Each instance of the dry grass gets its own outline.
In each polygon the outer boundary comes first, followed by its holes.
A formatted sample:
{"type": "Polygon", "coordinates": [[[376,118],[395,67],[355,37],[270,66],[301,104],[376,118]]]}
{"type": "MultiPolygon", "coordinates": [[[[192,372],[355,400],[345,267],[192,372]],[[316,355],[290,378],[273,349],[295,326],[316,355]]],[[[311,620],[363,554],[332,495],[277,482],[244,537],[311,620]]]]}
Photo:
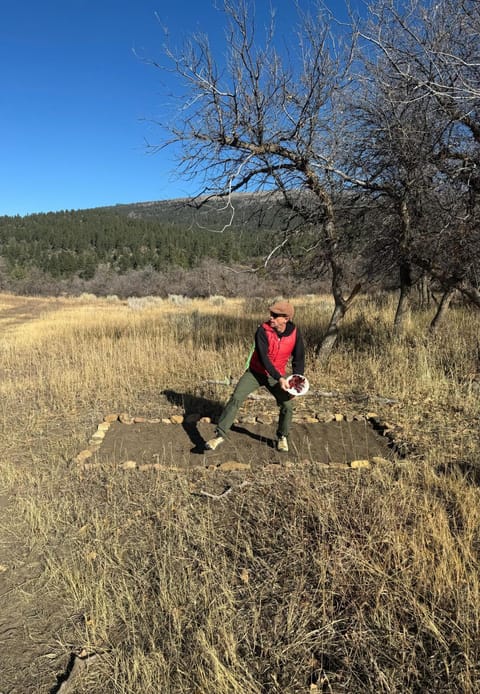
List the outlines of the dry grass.
{"type": "MultiPolygon", "coordinates": [[[[414,314],[404,340],[394,342],[389,334],[395,304],[362,298],[347,317],[343,337],[327,368],[314,363],[311,349],[328,321],[329,299],[311,297],[294,302],[310,350],[307,373],[315,389],[370,395],[356,410],[372,409],[375,395],[393,397],[399,405],[374,405],[380,416],[402,426],[405,437],[417,447],[409,464],[344,475],[316,469],[288,470],[273,478],[261,473],[248,486],[217,503],[191,494],[191,475],[127,475],[104,467],[83,477],[69,464],[107,412],[123,411],[157,417],[168,413],[168,403],[160,394],[165,388],[218,399],[227,393],[203,381],[241,373],[256,325],[263,316],[241,301],[227,301],[219,305],[198,301],[178,306],[165,302],[134,310],[123,302],[64,300],[31,320],[9,328],[1,341],[0,422],[5,490],[16,489],[20,519],[7,529],[46,558],[45,581],[50,597],[76,618],[57,637],[56,649],[65,660],[75,648],[102,654],[76,680],[74,692],[233,694],[324,692],[477,692],[480,684],[479,471],[477,365],[479,317],[465,308],[452,310],[447,327],[434,339],[425,339],[428,313],[414,314]]],[[[347,396],[326,403],[337,409],[353,406],[347,396]]]]}

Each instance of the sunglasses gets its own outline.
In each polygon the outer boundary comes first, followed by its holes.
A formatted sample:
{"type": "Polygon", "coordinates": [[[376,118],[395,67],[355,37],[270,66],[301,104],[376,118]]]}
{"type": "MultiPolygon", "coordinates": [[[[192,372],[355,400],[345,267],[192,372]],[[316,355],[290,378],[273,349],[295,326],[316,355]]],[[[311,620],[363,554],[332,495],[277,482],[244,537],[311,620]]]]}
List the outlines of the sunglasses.
{"type": "Polygon", "coordinates": [[[277,313],[270,311],[270,316],[275,319],[279,318],[280,317],[286,317],[284,318],[288,317],[284,314],[277,313]]]}

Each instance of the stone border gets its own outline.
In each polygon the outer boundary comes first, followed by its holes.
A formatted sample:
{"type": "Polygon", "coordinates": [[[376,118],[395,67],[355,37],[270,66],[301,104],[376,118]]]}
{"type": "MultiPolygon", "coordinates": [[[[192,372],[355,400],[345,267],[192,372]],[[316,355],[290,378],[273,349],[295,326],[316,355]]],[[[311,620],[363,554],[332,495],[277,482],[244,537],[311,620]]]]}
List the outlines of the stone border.
{"type": "MultiPolygon", "coordinates": [[[[377,413],[369,412],[364,415],[356,414],[329,413],[320,415],[294,416],[294,422],[313,423],[326,423],[346,421],[366,421],[381,435],[389,439],[392,451],[403,460],[395,463],[383,457],[375,456],[369,459],[353,460],[347,463],[339,462],[316,462],[306,459],[301,462],[305,465],[314,465],[319,468],[340,470],[369,469],[373,466],[384,465],[405,464],[409,462],[406,458],[411,449],[407,443],[397,438],[398,429],[395,425],[381,420],[377,413]]],[[[99,449],[112,423],[118,421],[126,425],[141,423],[176,425],[187,423],[212,423],[212,418],[196,413],[185,415],[174,414],[165,418],[148,418],[140,416],[132,416],[125,412],[118,414],[107,414],[97,428],[88,443],[88,447],[77,454],[71,461],[81,470],[88,470],[100,467],[100,463],[96,463],[89,460],[99,449]]],[[[131,459],[120,464],[119,469],[146,471],[152,470],[185,472],[186,468],[155,463],[139,464],[131,459]]],[[[201,465],[191,469],[231,471],[242,471],[251,470],[251,464],[234,461],[228,461],[215,465],[201,465]]],[[[261,415],[242,416],[234,421],[238,424],[273,423],[273,416],[261,415]]],[[[294,467],[293,463],[286,458],[285,463],[272,463],[263,468],[277,471],[283,468],[294,467]]]]}

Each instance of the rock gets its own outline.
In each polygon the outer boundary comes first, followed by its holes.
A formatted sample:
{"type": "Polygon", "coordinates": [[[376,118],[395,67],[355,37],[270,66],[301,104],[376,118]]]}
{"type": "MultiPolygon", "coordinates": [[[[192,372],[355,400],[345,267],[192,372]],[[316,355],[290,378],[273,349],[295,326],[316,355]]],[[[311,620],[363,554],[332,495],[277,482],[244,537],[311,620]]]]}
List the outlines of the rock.
{"type": "Polygon", "coordinates": [[[336,413],[335,415],[334,413],[334,421],[339,422],[343,421],[344,419],[344,415],[340,413],[336,413]]]}
{"type": "Polygon", "coordinates": [[[306,416],[303,421],[307,423],[318,423],[318,418],[313,416],[306,416]]]}
{"type": "Polygon", "coordinates": [[[76,457],[75,455],[74,462],[78,463],[82,463],[93,455],[93,451],[89,449],[86,449],[79,452],[76,457]]]}
{"type": "Polygon", "coordinates": [[[133,422],[136,423],[146,423],[148,419],[142,416],[136,416],[133,418],[133,422]]]}
{"type": "Polygon", "coordinates": [[[412,461],[408,459],[402,459],[404,460],[400,460],[396,461],[396,467],[402,468],[406,468],[411,467],[412,463],[412,461]]]}
{"type": "Polygon", "coordinates": [[[349,423],[354,421],[354,415],[352,414],[346,414],[345,417],[345,421],[349,422],[349,423]]]}
{"type": "Polygon", "coordinates": [[[174,424],[182,424],[184,421],[184,417],[181,415],[174,415],[170,417],[170,421],[174,424]]]}
{"type": "Polygon", "coordinates": [[[379,415],[377,413],[373,412],[368,412],[365,416],[365,417],[367,420],[374,419],[378,419],[379,415]]]}
{"type": "Polygon", "coordinates": [[[122,463],[120,467],[124,470],[136,469],[137,465],[136,461],[130,460],[128,460],[123,463],[122,463]]]}
{"type": "Polygon", "coordinates": [[[332,413],[325,413],[322,415],[318,415],[319,420],[325,423],[329,423],[333,421],[335,421],[335,415],[332,413]]]}
{"type": "Polygon", "coordinates": [[[272,423],[272,418],[264,415],[261,415],[256,417],[256,422],[260,423],[261,424],[267,424],[267,425],[272,423]]]}
{"type": "Polygon", "coordinates": [[[110,429],[111,423],[109,422],[103,421],[105,422],[100,423],[97,428],[97,431],[106,432],[110,429]]]}
{"type": "Polygon", "coordinates": [[[114,413],[105,415],[104,420],[104,422],[109,423],[110,423],[114,422],[118,420],[119,416],[118,414],[112,414],[114,413]]]}
{"type": "Polygon", "coordinates": [[[168,466],[162,463],[157,462],[157,463],[150,464],[152,469],[159,471],[182,471],[182,468],[181,468],[177,466],[168,466]]]}
{"type": "Polygon", "coordinates": [[[356,469],[369,468],[371,467],[370,462],[371,461],[367,460],[358,459],[356,460],[351,461],[350,466],[352,469],[356,469]]]}
{"type": "Polygon", "coordinates": [[[98,462],[85,462],[83,465],[83,470],[87,471],[89,470],[96,469],[100,467],[100,463],[98,462]]]}
{"type": "Polygon", "coordinates": [[[146,463],[147,464],[142,464],[138,465],[138,470],[143,472],[146,471],[154,469],[154,464],[150,464],[146,463]]]}
{"type": "Polygon", "coordinates": [[[172,424],[171,420],[168,418],[162,418],[161,421],[161,423],[170,425],[171,424],[172,424]]]}
{"type": "Polygon", "coordinates": [[[328,464],[328,467],[334,469],[346,470],[350,469],[350,466],[346,463],[336,462],[332,462],[328,464]]]}
{"type": "Polygon", "coordinates": [[[269,472],[274,474],[278,474],[284,471],[284,469],[280,464],[270,463],[266,465],[265,465],[263,469],[265,472],[269,472]]]}
{"type": "Polygon", "coordinates": [[[227,461],[217,466],[217,470],[228,471],[235,471],[250,470],[251,468],[250,463],[243,463],[236,461],[227,461]]]}
{"type": "Polygon", "coordinates": [[[239,421],[241,422],[239,423],[250,424],[255,424],[256,422],[256,417],[252,415],[246,415],[248,416],[243,416],[239,421]]]}
{"type": "Polygon", "coordinates": [[[373,456],[372,458],[372,462],[377,465],[391,465],[391,461],[380,456],[373,456]]]}
{"type": "Polygon", "coordinates": [[[127,413],[121,413],[118,417],[119,421],[124,424],[129,425],[133,424],[133,418],[127,413]]]}
{"type": "Polygon", "coordinates": [[[355,414],[353,417],[354,421],[365,421],[366,419],[367,418],[363,415],[359,414],[355,414]]]}
{"type": "Polygon", "coordinates": [[[204,423],[209,424],[211,423],[211,418],[207,416],[204,416],[199,419],[200,423],[204,423]]]}
{"type": "Polygon", "coordinates": [[[159,418],[151,418],[146,421],[151,424],[157,424],[161,422],[161,419],[159,418]]]}
{"type": "Polygon", "coordinates": [[[92,435],[91,440],[94,441],[102,441],[105,437],[105,431],[97,431],[92,435]]]}

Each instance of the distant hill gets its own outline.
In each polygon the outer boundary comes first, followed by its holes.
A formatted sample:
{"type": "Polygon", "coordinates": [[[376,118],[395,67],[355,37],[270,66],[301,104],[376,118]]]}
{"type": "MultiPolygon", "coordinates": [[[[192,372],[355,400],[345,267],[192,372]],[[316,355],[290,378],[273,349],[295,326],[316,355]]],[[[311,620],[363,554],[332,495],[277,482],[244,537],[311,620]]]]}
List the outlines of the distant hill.
{"type": "Polygon", "coordinates": [[[92,278],[101,263],[120,273],[148,266],[157,271],[173,266],[191,268],[197,266],[205,256],[226,263],[243,263],[262,256],[271,249],[271,234],[279,230],[284,223],[279,203],[265,194],[245,194],[235,193],[228,201],[217,197],[202,201],[203,205],[185,198],[181,199],[125,204],[81,210],[34,214],[23,217],[0,217],[0,256],[8,274],[12,276],[22,276],[34,267],[56,278],[78,276],[85,279],[92,278]]]}
{"type": "Polygon", "coordinates": [[[110,207],[98,208],[113,211],[131,218],[152,219],[160,219],[172,223],[184,225],[207,226],[214,231],[220,231],[226,224],[236,229],[244,229],[246,225],[264,229],[280,226],[285,213],[282,207],[280,194],[271,192],[267,193],[257,192],[253,193],[233,193],[227,198],[217,196],[194,198],[181,198],[159,201],[115,205],[110,207]]]}

